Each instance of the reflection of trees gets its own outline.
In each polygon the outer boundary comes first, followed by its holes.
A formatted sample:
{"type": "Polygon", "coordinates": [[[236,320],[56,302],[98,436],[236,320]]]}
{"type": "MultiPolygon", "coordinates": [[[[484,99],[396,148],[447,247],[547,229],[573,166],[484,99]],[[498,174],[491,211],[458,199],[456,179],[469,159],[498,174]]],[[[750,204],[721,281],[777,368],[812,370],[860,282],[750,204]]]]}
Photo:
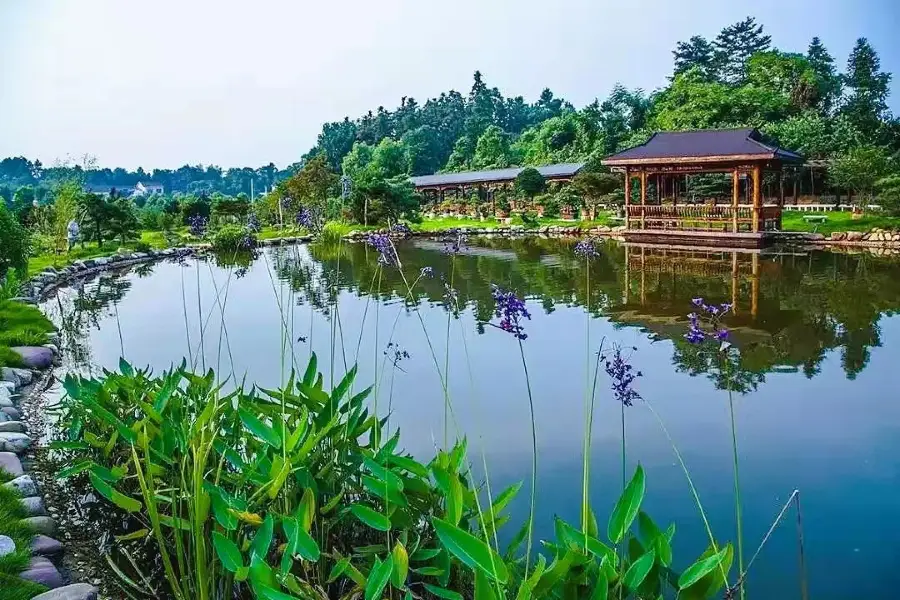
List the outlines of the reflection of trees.
{"type": "MultiPolygon", "coordinates": [[[[846,375],[853,378],[867,365],[872,347],[881,344],[879,322],[881,314],[893,314],[900,305],[900,262],[868,255],[849,255],[826,253],[761,255],[754,268],[747,257],[728,252],[648,254],[644,262],[626,261],[625,247],[612,241],[600,244],[600,256],[591,262],[589,290],[584,261],[573,256],[574,240],[532,237],[525,239],[496,237],[470,239],[470,249],[452,258],[442,253],[443,244],[420,239],[399,245],[398,252],[408,283],[417,279],[423,266],[433,268],[433,277],[419,278],[409,299],[406,284],[398,269],[384,269],[378,274],[377,254],[363,243],[275,247],[255,252],[213,257],[219,267],[270,269],[290,289],[297,303],[305,303],[326,316],[342,292],[396,303],[403,300],[410,309],[421,304],[445,307],[445,282],[452,278],[460,306],[472,310],[478,320],[490,320],[494,307],[490,284],[496,284],[538,302],[548,314],[560,306],[585,306],[588,292],[594,316],[609,318],[615,327],[638,327],[654,337],[673,341],[675,367],[696,375],[706,375],[722,388],[728,383],[718,365],[683,342],[691,298],[701,296],[714,303],[737,300],[736,312],[725,320],[740,356],[734,366],[734,391],[752,391],[772,370],[795,370],[814,377],[828,353],[839,350],[846,375]]],[[[89,359],[85,331],[98,323],[129,290],[127,279],[106,276],[79,289],[63,290],[58,310],[67,352],[80,365],[89,359]]]]}
{"type": "MultiPolygon", "coordinates": [[[[105,274],[95,279],[76,280],[71,286],[60,291],[54,299],[45,304],[44,309],[59,328],[64,359],[69,366],[78,369],[88,368],[91,363],[91,351],[87,333],[89,329],[99,329],[101,320],[115,314],[115,307],[126,295],[131,288],[131,281],[121,277],[122,272],[105,274]]],[[[152,272],[152,265],[142,265],[134,271],[141,277],[149,276],[152,272]]]]}

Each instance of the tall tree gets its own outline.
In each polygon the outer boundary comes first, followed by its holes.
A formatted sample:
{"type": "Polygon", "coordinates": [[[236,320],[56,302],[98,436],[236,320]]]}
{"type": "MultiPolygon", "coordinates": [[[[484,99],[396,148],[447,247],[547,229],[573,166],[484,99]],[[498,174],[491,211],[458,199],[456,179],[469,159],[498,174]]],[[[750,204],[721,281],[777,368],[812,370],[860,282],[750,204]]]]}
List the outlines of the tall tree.
{"type": "Polygon", "coordinates": [[[876,52],[865,38],[859,38],[849,57],[845,78],[848,94],[841,112],[846,115],[863,134],[874,137],[878,132],[887,113],[887,100],[891,75],[880,71],[880,60],[876,52]]]}
{"type": "Polygon", "coordinates": [[[809,64],[818,77],[820,90],[820,97],[817,107],[822,115],[830,115],[841,94],[842,83],[835,67],[833,58],[818,37],[813,37],[808,48],[806,57],[809,64]]]}
{"type": "Polygon", "coordinates": [[[702,75],[711,81],[718,78],[718,66],[716,50],[712,43],[702,36],[697,35],[692,37],[686,42],[679,41],[673,53],[675,62],[673,77],[685,72],[696,67],[702,75]]]}
{"type": "Polygon", "coordinates": [[[475,152],[471,166],[476,169],[504,168],[511,164],[510,145],[509,136],[499,127],[491,124],[479,138],[476,144],[475,152]]]}
{"type": "Polygon", "coordinates": [[[726,83],[739,84],[745,80],[747,62],[752,55],[769,49],[771,42],[771,36],[763,34],[763,25],[758,25],[753,17],[748,17],[743,20],[724,28],[717,37],[714,43],[716,51],[716,59],[721,77],[726,83]]]}

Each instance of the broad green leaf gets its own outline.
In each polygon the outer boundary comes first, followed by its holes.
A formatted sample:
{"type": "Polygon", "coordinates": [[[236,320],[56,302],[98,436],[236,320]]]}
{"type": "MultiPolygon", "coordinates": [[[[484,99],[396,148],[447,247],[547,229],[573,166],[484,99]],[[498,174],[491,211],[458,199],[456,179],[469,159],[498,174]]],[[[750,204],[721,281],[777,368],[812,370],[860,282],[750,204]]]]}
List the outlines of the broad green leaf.
{"type": "Polygon", "coordinates": [[[678,580],[678,585],[679,589],[685,589],[695,584],[706,575],[719,568],[726,556],[729,548],[724,548],[717,553],[697,561],[685,570],[680,576],[678,580]]]}
{"type": "Polygon", "coordinates": [[[490,513],[496,518],[499,514],[509,503],[516,495],[523,486],[522,482],[519,482],[510,486],[501,493],[494,501],[490,508],[490,513]]]}
{"type": "Polygon", "coordinates": [[[553,587],[565,578],[572,566],[574,560],[577,555],[574,551],[568,551],[561,557],[557,557],[546,571],[542,575],[534,586],[533,592],[534,598],[544,598],[553,587]]]}
{"type": "Polygon", "coordinates": [[[282,592],[263,584],[256,584],[254,589],[261,600],[300,600],[299,598],[282,592]]]}
{"type": "Polygon", "coordinates": [[[456,558],[471,568],[480,570],[501,583],[505,583],[508,579],[508,571],[503,559],[484,542],[450,523],[436,518],[432,518],[432,523],[441,542],[456,558]]]}
{"type": "Polygon", "coordinates": [[[390,456],[386,459],[388,463],[407,471],[412,474],[420,477],[425,478],[429,475],[426,467],[420,463],[409,457],[399,456],[390,456]]]}
{"type": "Polygon", "coordinates": [[[463,596],[457,592],[440,587],[429,584],[424,584],[425,589],[433,595],[446,600],[463,600],[463,596]]]}
{"type": "Polygon", "coordinates": [[[474,600],[497,600],[497,596],[491,582],[485,573],[476,569],[475,576],[474,600]]]}
{"type": "Polygon", "coordinates": [[[274,533],[274,519],[270,513],[262,523],[253,539],[250,549],[251,557],[251,563],[255,558],[264,561],[272,541],[274,533]]]}
{"type": "Polygon", "coordinates": [[[393,488],[402,491],[403,489],[403,482],[401,478],[387,468],[374,462],[373,460],[366,458],[364,461],[365,466],[373,475],[393,488]]]}
{"type": "Polygon", "coordinates": [[[304,492],[296,513],[300,520],[301,525],[305,531],[309,531],[315,518],[316,502],[315,495],[311,487],[307,487],[304,492]]]}
{"type": "Polygon", "coordinates": [[[390,579],[393,568],[393,561],[389,554],[387,558],[383,563],[377,557],[367,579],[365,589],[365,600],[380,600],[384,589],[390,579]]]}
{"type": "MultiPolygon", "coordinates": [[[[49,444],[49,448],[55,450],[85,450],[90,448],[90,446],[84,442],[74,441],[54,441],[49,444]]],[[[57,478],[63,478],[57,472],[57,478]]]]}
{"type": "Polygon", "coordinates": [[[90,472],[89,477],[94,488],[103,496],[117,506],[128,512],[137,512],[141,510],[143,506],[141,502],[133,498],[127,496],[114,489],[110,484],[98,477],[95,473],[90,472]]]}
{"type": "Polygon", "coordinates": [[[276,454],[273,458],[272,468],[270,472],[270,486],[268,490],[268,495],[271,500],[277,496],[291,471],[292,466],[290,458],[286,460],[280,455],[276,454]]]}
{"type": "Polygon", "coordinates": [[[339,577],[343,574],[350,562],[350,557],[345,557],[336,562],[328,576],[326,583],[332,583],[339,577]]]}
{"type": "Polygon", "coordinates": [[[365,488],[373,494],[386,501],[389,505],[396,506],[408,506],[408,502],[402,492],[385,484],[385,482],[370,476],[363,476],[362,481],[365,488]]]}
{"type": "Polygon", "coordinates": [[[288,547],[293,555],[295,553],[305,560],[312,562],[318,561],[320,554],[320,550],[317,543],[301,525],[298,519],[289,517],[285,517],[281,523],[288,541],[288,547]]]}
{"type": "Polygon", "coordinates": [[[120,357],[119,362],[119,368],[122,374],[126,375],[128,377],[134,377],[134,370],[132,366],[126,361],[124,357],[120,357]]]}
{"type": "Polygon", "coordinates": [[[615,564],[617,559],[614,551],[610,548],[595,538],[585,535],[558,517],[556,517],[555,524],[557,536],[561,542],[565,544],[568,548],[582,551],[585,549],[599,558],[606,558],[615,564]]]}
{"type": "Polygon", "coordinates": [[[333,390],[331,395],[331,399],[336,402],[341,400],[351,386],[357,374],[357,365],[354,365],[346,374],[333,390]]]}
{"type": "Polygon", "coordinates": [[[631,590],[636,590],[648,575],[654,564],[656,556],[655,551],[651,549],[631,565],[624,575],[623,582],[626,587],[631,590]]]}
{"type": "Polygon", "coordinates": [[[410,569],[414,572],[424,576],[439,577],[445,574],[445,569],[438,567],[428,566],[410,569]]]}
{"type": "Polygon", "coordinates": [[[305,385],[310,386],[313,384],[316,375],[317,369],[317,357],[314,351],[311,355],[302,379],[302,381],[305,385]]]}
{"type": "Polygon", "coordinates": [[[241,421],[252,434],[276,449],[281,449],[282,441],[280,434],[271,427],[263,422],[255,415],[244,409],[239,409],[238,413],[241,421]]]}
{"type": "Polygon", "coordinates": [[[640,511],[638,517],[638,523],[640,535],[644,542],[646,547],[654,549],[661,564],[665,566],[670,566],[672,559],[672,548],[668,537],[653,521],[645,512],[640,511]]]}
{"type": "Polygon", "coordinates": [[[231,531],[237,529],[238,524],[238,520],[224,499],[219,494],[213,493],[211,496],[213,512],[216,521],[225,529],[231,531]]]}
{"type": "Polygon", "coordinates": [[[226,570],[233,573],[243,566],[243,559],[237,546],[234,542],[218,532],[212,532],[213,543],[216,553],[226,570]]]}
{"type": "Polygon", "coordinates": [[[405,586],[409,568],[409,558],[405,547],[398,539],[392,551],[393,569],[391,579],[393,586],[399,589],[405,586]]]}
{"type": "Polygon", "coordinates": [[[609,582],[604,570],[600,569],[597,576],[594,590],[591,596],[590,600],[608,600],[609,582]]]}
{"type": "Polygon", "coordinates": [[[319,510],[322,515],[326,515],[336,508],[337,506],[343,498],[345,490],[342,489],[340,492],[331,499],[319,510]]]}
{"type": "Polygon", "coordinates": [[[615,545],[621,541],[633,522],[639,510],[645,491],[645,477],[642,467],[638,465],[635,474],[624,490],[611,515],[608,527],[608,537],[615,545]]]}
{"type": "Polygon", "coordinates": [[[453,525],[457,525],[462,517],[463,509],[463,488],[458,476],[454,473],[449,474],[449,492],[446,498],[446,520],[453,525]]]}
{"type": "Polygon", "coordinates": [[[421,548],[412,554],[411,559],[414,561],[424,561],[429,560],[434,557],[438,555],[442,550],[438,548],[421,548]]]}
{"type": "Polygon", "coordinates": [[[391,523],[389,518],[367,506],[359,504],[354,504],[350,506],[350,510],[354,516],[367,525],[372,528],[381,531],[389,531],[391,528],[391,523]]]}

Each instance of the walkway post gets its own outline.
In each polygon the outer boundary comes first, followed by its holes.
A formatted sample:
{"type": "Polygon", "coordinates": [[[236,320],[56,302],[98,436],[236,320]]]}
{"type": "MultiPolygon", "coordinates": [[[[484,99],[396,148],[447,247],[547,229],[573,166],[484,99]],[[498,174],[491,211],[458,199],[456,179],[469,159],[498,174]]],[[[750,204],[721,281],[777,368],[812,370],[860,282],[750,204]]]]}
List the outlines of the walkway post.
{"type": "Polygon", "coordinates": [[[733,233],[738,233],[738,217],[739,195],[739,171],[736,167],[733,172],[732,183],[733,187],[732,194],[732,229],[733,233]]]}
{"type": "Polygon", "coordinates": [[[761,200],[761,168],[759,165],[755,165],[753,169],[753,186],[752,207],[753,223],[752,230],[755,234],[759,231],[759,227],[761,200]]]}
{"type": "Polygon", "coordinates": [[[645,214],[646,208],[647,186],[647,172],[642,170],[640,175],[641,187],[641,230],[645,229],[645,214]]]}
{"type": "Polygon", "coordinates": [[[630,228],[630,216],[631,186],[631,175],[628,168],[626,166],[625,171],[625,224],[626,230],[630,228]]]}

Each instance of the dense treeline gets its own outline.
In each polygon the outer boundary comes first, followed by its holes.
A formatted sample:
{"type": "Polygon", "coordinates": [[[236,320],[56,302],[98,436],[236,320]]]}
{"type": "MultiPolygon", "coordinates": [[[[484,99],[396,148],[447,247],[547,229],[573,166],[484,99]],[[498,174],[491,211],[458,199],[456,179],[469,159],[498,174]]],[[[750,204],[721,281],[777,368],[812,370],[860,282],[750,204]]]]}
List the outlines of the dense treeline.
{"type": "MultiPolygon", "coordinates": [[[[724,28],[713,41],[697,35],[676,45],[672,77],[666,86],[651,93],[616,85],[608,97],[578,109],[546,88],[533,104],[520,97],[506,97],[476,72],[471,90],[465,95],[452,89],[422,103],[405,96],[394,111],[381,107],[358,118],[325,123],[314,147],[297,163],[282,171],[271,164],[257,169],[186,165],[176,170],[95,169],[89,165],[45,168],[38,162],[19,157],[0,160],[0,193],[9,204],[51,201],[55,181],[76,178],[86,184],[129,187],[142,180],[164,184],[167,194],[182,203],[185,197],[235,196],[277,188],[295,204],[306,203],[302,190],[291,192],[280,183],[305,166],[312,166],[318,182],[330,187],[314,186],[319,206],[339,194],[338,174],[348,175],[354,182],[349,212],[356,218],[373,209],[377,219],[416,203],[404,181],[408,175],[582,160],[596,167],[601,157],[644,141],[654,130],[758,126],[773,142],[820,161],[823,167],[812,175],[794,173],[793,194],[851,191],[861,202],[878,193],[880,201],[900,205],[900,184],[896,156],[900,146],[900,123],[887,109],[891,75],[882,71],[878,55],[865,38],[858,39],[842,71],[819,38],[813,38],[804,53],[775,49],[763,27],[751,17],[724,28]],[[322,157],[325,163],[312,165],[314,157],[322,157]]],[[[727,182],[714,176],[692,178],[700,197],[716,195],[727,182]]],[[[588,181],[580,196],[609,194],[609,181],[588,181]]]]}

